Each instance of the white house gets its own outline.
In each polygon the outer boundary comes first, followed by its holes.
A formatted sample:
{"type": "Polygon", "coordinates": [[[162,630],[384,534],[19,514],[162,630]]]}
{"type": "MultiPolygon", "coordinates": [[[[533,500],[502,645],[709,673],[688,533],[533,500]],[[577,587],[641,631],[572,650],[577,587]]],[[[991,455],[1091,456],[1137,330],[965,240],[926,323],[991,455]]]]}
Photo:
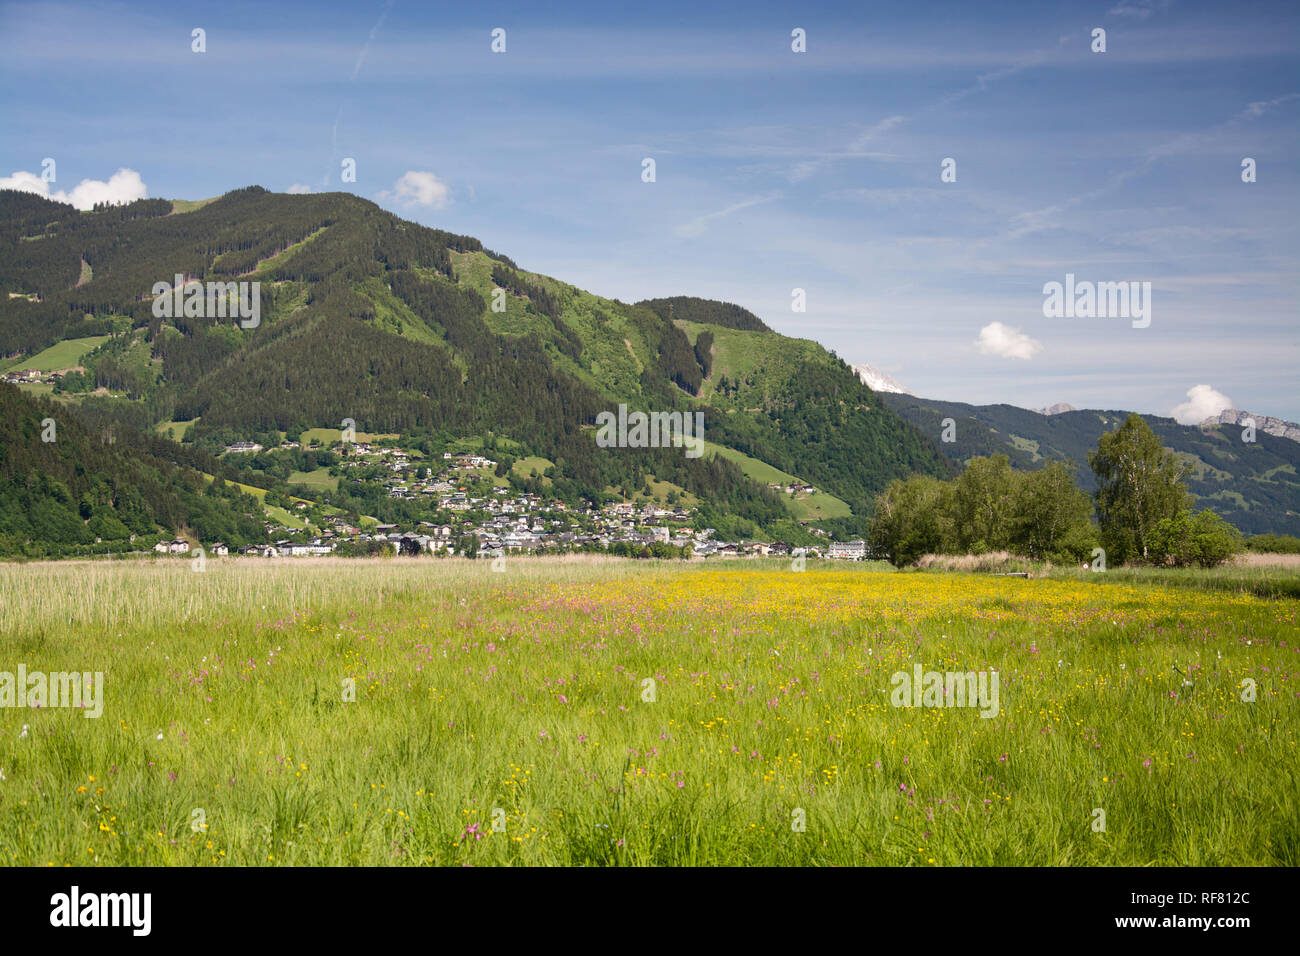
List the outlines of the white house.
{"type": "Polygon", "coordinates": [[[846,542],[831,542],[827,548],[827,557],[833,559],[862,560],[866,555],[866,548],[864,540],[854,540],[846,542]]]}

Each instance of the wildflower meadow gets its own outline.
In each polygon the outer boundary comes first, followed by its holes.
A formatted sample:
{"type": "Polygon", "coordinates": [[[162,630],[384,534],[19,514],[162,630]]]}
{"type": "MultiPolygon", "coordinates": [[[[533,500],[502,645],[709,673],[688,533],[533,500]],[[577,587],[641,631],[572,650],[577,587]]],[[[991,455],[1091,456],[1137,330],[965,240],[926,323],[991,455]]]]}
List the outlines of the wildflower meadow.
{"type": "Polygon", "coordinates": [[[212,558],[200,574],[182,560],[0,565],[0,671],[97,673],[103,714],[89,719],[85,706],[0,708],[0,860],[13,865],[1139,865],[1300,865],[1296,663],[1300,601],[1290,594],[1103,573],[1025,578],[949,572],[893,572],[875,565],[747,561],[696,563],[571,558],[478,562],[425,559],[264,561],[212,558]],[[996,674],[997,707],[954,706],[947,686],[917,706],[896,705],[896,676],[921,671],[996,674]]]}

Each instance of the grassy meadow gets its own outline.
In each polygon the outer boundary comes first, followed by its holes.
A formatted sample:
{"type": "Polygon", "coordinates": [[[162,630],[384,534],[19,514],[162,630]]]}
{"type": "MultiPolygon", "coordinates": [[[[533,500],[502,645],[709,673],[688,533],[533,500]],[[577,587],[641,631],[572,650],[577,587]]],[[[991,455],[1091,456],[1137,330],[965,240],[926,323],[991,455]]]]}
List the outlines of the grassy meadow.
{"type": "Polygon", "coordinates": [[[1296,591],[1238,587],[1230,570],[1202,585],[1157,574],[1077,574],[1031,579],[956,572],[900,572],[812,560],[801,573],[785,562],[640,562],[595,558],[466,561],[447,559],[209,559],[200,574],[184,559],[0,565],[0,671],[103,671],[104,713],[95,720],[74,709],[0,708],[0,861],[15,865],[916,865],[1300,865],[1300,792],[1294,663],[1300,636],[1296,591]],[[977,708],[891,707],[891,675],[919,663],[928,671],[998,671],[1000,713],[986,719],[977,708]],[[1252,703],[1241,698],[1247,678],[1258,687],[1252,703]]]}

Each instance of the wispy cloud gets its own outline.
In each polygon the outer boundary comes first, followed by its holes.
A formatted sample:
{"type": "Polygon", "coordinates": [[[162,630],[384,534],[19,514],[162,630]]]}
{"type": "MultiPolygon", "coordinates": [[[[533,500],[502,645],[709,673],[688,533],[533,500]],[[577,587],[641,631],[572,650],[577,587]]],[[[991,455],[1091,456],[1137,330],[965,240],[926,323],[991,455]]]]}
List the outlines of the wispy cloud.
{"type": "Polygon", "coordinates": [[[1188,132],[1150,148],[1138,163],[1109,177],[1101,186],[1046,207],[1021,213],[1013,217],[1011,228],[1007,234],[1012,239],[1040,231],[1054,225],[1060,214],[1095,200],[1112,192],[1125,183],[1145,174],[1163,159],[1205,151],[1227,131],[1247,122],[1257,119],[1285,103],[1300,98],[1300,93],[1289,93],[1269,100],[1252,102],[1228,120],[1203,130],[1188,132]]]}
{"type": "Polygon", "coordinates": [[[1170,0],[1122,0],[1108,11],[1108,15],[1146,20],[1158,12],[1166,10],[1171,5],[1170,0]]]}
{"type": "Polygon", "coordinates": [[[372,28],[356,59],[350,80],[355,82],[369,54],[371,46],[384,23],[393,4],[394,0],[388,0],[378,19],[372,28]]]}
{"type": "Polygon", "coordinates": [[[731,215],[741,210],[772,201],[779,198],[779,194],[751,198],[733,204],[717,211],[700,216],[674,229],[674,234],[681,237],[690,238],[698,237],[704,233],[712,222],[731,215]]]}

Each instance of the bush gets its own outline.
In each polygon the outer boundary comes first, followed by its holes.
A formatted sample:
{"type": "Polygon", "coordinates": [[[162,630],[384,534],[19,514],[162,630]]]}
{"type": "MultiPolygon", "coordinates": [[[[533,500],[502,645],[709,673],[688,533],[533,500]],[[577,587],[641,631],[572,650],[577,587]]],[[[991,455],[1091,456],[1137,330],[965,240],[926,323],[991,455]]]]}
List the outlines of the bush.
{"type": "Polygon", "coordinates": [[[961,477],[951,483],[920,476],[893,482],[876,500],[869,533],[872,552],[886,557],[896,566],[909,565],[925,554],[960,555],[1010,551],[1034,560],[1073,564],[1091,556],[1098,534],[1090,519],[1091,505],[1087,496],[1075,486],[1070,467],[1056,461],[1037,471],[1025,473],[1012,470],[1005,455],[973,459],[961,477]]]}
{"type": "Polygon", "coordinates": [[[1259,553],[1300,554],[1300,536],[1270,534],[1256,534],[1245,541],[1246,550],[1259,553]]]}
{"type": "Polygon", "coordinates": [[[1195,565],[1205,568],[1217,566],[1243,549],[1241,534],[1217,514],[1207,509],[1195,514],[1183,509],[1175,517],[1162,519],[1153,530],[1149,543],[1149,558],[1153,563],[1185,567],[1195,565]]]}

